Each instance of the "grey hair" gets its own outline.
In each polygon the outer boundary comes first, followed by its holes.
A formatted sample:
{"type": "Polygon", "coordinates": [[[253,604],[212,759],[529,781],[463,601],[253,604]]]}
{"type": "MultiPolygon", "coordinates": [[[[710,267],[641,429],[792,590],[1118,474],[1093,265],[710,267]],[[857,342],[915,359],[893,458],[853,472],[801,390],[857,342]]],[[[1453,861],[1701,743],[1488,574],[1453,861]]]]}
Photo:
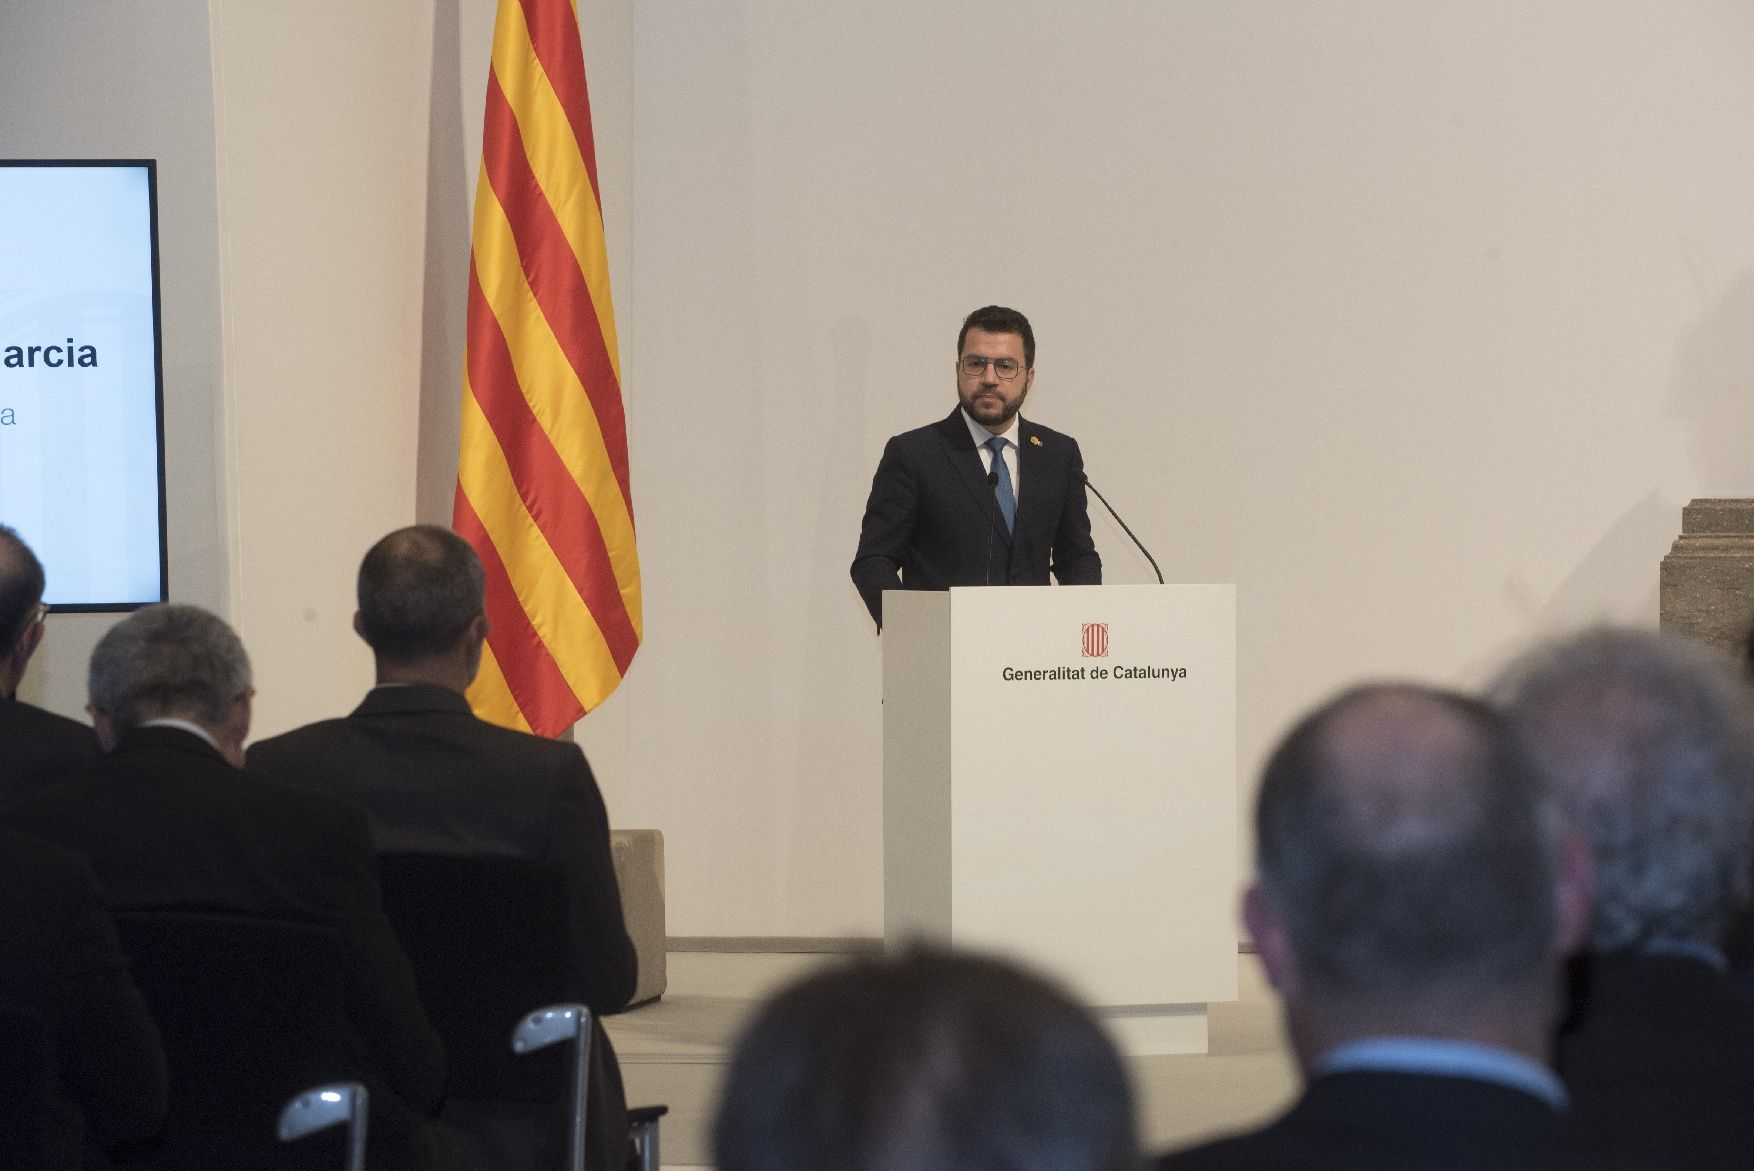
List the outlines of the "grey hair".
{"type": "Polygon", "coordinates": [[[88,690],[90,705],[124,731],[158,718],[184,718],[212,726],[225,722],[236,700],[248,693],[252,685],[250,662],[236,633],[220,618],[196,606],[164,604],[144,607],[111,628],[94,648],[89,665],[88,690]]]}
{"type": "Polygon", "coordinates": [[[1674,636],[1622,629],[1599,628],[1535,649],[1509,666],[1491,690],[1537,765],[1549,778],[1565,811],[1592,846],[1597,877],[1590,946],[1598,953],[1624,949],[1653,938],[1719,944],[1730,916],[1749,889],[1750,836],[1754,829],[1754,712],[1746,686],[1706,648],[1674,636]]]}
{"type": "Polygon", "coordinates": [[[1416,991],[1424,1001],[1447,997],[1462,1002],[1483,991],[1513,990],[1540,974],[1557,930],[1558,817],[1536,778],[1517,754],[1499,716],[1471,697],[1410,684],[1377,684],[1349,689],[1306,716],[1282,739],[1265,768],[1256,809],[1257,863],[1262,889],[1282,918],[1311,991],[1334,1002],[1383,1003],[1416,991]]]}

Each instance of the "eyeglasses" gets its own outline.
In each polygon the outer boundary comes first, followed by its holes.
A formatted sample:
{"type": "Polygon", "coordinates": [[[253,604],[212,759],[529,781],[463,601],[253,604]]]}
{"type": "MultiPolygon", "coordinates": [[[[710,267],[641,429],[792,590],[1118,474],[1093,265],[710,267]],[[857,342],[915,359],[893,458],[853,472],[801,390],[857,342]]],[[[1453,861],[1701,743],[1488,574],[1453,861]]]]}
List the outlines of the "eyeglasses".
{"type": "Polygon", "coordinates": [[[999,379],[1008,381],[1016,378],[1021,370],[1020,362],[1010,357],[1002,357],[994,359],[973,355],[966,355],[959,360],[959,369],[965,376],[976,377],[982,375],[990,362],[996,375],[999,379]]]}

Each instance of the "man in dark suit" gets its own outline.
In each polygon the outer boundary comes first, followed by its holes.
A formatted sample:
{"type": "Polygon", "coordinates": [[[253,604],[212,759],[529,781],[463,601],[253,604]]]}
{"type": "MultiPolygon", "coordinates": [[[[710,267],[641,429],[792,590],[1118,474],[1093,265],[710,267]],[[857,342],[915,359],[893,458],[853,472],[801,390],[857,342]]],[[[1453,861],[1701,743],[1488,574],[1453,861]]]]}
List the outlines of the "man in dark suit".
{"type": "Polygon", "coordinates": [[[408,963],[382,910],[366,818],[340,801],[266,781],[241,770],[253,694],[249,662],[235,633],[219,618],[193,606],[163,605],[144,608],[113,627],[92,651],[88,695],[104,757],[79,774],[5,811],[8,826],[83,853],[98,875],[112,909],[196,909],[318,924],[336,929],[348,959],[346,1012],[362,1043],[354,1057],[372,1089],[370,1127],[373,1166],[419,1169],[449,1166],[448,1145],[420,1116],[436,1110],[445,1075],[444,1051],[420,1004],[408,963]]]}
{"type": "Polygon", "coordinates": [[[44,636],[44,572],[40,561],[14,530],[0,524],[0,803],[16,800],[36,792],[66,770],[96,759],[99,747],[91,729],[83,724],[20,701],[15,696],[26,667],[44,636]]]}
{"type": "MultiPolygon", "coordinates": [[[[165,1060],[159,1034],[132,979],[95,877],[83,858],[56,845],[0,829],[0,1008],[21,1012],[39,1022],[52,1045],[57,1094],[51,1102],[44,1167],[107,1167],[100,1152],[106,1146],[150,1136],[165,1116],[167,1086],[165,1060]]],[[[7,1101],[0,1111],[16,1111],[18,1103],[7,1101]]]]}
{"type": "MultiPolygon", "coordinates": [[[[638,964],[623,920],[603,800],[580,748],[488,724],[473,715],[464,694],[477,671],[487,630],[483,571],[473,548],[453,532],[433,526],[417,526],[390,533],[368,552],[359,570],[355,629],[373,650],[378,684],[351,715],[307,726],[252,746],[249,763],[267,775],[354,802],[367,811],[378,850],[507,855],[549,862],[564,875],[571,929],[566,944],[572,994],[600,1015],[624,1009],[634,993],[638,964]]],[[[590,1166],[601,1171],[623,1167],[631,1155],[620,1075],[607,1034],[594,1026],[587,1141],[590,1166]]],[[[444,1116],[466,1143],[485,1130],[447,1105],[444,1116]]]]}
{"type": "Polygon", "coordinates": [[[1513,726],[1558,794],[1564,811],[1591,841],[1598,889],[1587,951],[1572,971],[1573,1004],[1558,1038],[1557,1067],[1572,1097],[1578,1129],[1596,1149],[1639,1167],[1677,1169],[1746,1167],[1754,1150],[1754,1013],[1736,994],[1720,947],[1726,925],[1748,894],[1754,798],[1754,718],[1745,684],[1705,648],[1652,632],[1600,629],[1536,650],[1510,668],[1498,687],[1513,726]]]}
{"type": "Polygon", "coordinates": [[[1562,838],[1543,792],[1517,758],[1501,720],[1484,705],[1458,695],[1412,686],[1377,686],[1347,691],[1300,722],[1274,752],[1263,776],[1256,813],[1258,880],[1245,896],[1244,915],[1269,977],[1282,999],[1290,1042],[1306,1078],[1304,1093],[1288,1113],[1259,1130],[1164,1157],[1162,1171],[1232,1168],[1527,1169],[1577,1166],[1564,1138],[1564,1094],[1546,1062],[1562,955],[1581,934],[1588,917],[1588,854],[1575,839],[1562,838]]]}
{"type": "Polygon", "coordinates": [[[1033,383],[1035,343],[1030,323],[1019,311],[989,305],[970,314],[959,333],[956,372],[959,406],[946,420],[890,438],[873,479],[851,575],[874,620],[882,627],[882,592],[896,588],[930,590],[979,585],[1046,585],[1051,573],[1061,584],[1100,584],[1102,564],[1092,542],[1081,454],[1073,438],[1022,419],[1018,413],[1033,383]]]}

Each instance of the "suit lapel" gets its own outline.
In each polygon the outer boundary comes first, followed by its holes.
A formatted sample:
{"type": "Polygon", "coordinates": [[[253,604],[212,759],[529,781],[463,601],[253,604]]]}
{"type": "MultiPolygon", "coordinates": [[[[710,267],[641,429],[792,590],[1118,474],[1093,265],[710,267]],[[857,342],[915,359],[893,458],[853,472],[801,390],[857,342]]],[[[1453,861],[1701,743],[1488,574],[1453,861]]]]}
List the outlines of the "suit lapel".
{"type": "Polygon", "coordinates": [[[1012,541],[998,516],[997,505],[985,471],[982,458],[974,443],[959,407],[936,428],[943,445],[945,457],[969,493],[986,524],[992,528],[998,541],[1008,548],[1012,541]]]}
{"type": "Polygon", "coordinates": [[[1029,544],[1044,540],[1051,542],[1050,513],[1057,496],[1050,488],[1055,479],[1061,454],[1052,445],[1052,440],[1042,437],[1039,430],[1025,420],[1020,420],[1018,435],[1019,480],[1016,525],[1018,534],[1027,534],[1029,544]]]}

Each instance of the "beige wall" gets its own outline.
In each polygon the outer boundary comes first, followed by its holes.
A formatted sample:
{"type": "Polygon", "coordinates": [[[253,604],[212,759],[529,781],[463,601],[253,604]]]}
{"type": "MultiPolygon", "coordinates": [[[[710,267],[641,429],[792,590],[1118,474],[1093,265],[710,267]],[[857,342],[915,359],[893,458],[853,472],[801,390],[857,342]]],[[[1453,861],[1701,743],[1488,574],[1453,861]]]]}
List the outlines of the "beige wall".
{"type": "MultiPolygon", "coordinates": [[[[226,612],[230,606],[228,520],[223,504],[223,409],[220,372],[217,207],[209,17],[207,0],[167,0],[149,5],[118,5],[97,0],[68,0],[62,3],[0,5],[0,110],[0,157],[157,158],[166,449],[170,585],[174,597],[226,612]]],[[[72,714],[83,710],[88,651],[112,620],[105,615],[54,615],[43,647],[20,691],[28,698],[72,714]]]]}
{"type": "MultiPolygon", "coordinates": [[[[635,9],[635,272],[630,407],[648,601],[648,642],[635,666],[631,747],[641,778],[624,816],[668,831],[674,932],[867,931],[878,921],[878,647],[844,572],[883,437],[938,418],[951,406],[953,330],[967,309],[997,299],[1032,314],[1041,344],[1032,415],[1080,437],[1090,473],[1176,580],[1238,583],[1241,760],[1246,794],[1269,740],[1318,696],[1357,676],[1406,675],[1468,684],[1530,634],[1596,616],[1654,622],[1657,567],[1688,497],[1754,488],[1754,123],[1754,9],[1720,0],[1616,7],[1560,0],[1424,5],[1394,1],[830,5],[734,0],[635,9]]],[[[1150,570],[1105,516],[1095,524],[1111,581],[1144,582],[1150,570]]]]}
{"type": "Polygon", "coordinates": [[[419,3],[264,5],[247,0],[221,0],[212,4],[228,444],[234,621],[257,663],[258,729],[265,734],[336,713],[370,684],[369,661],[352,634],[349,567],[376,536],[413,518],[419,416],[423,247],[426,212],[427,99],[432,57],[432,5],[419,3]]]}
{"type": "MultiPolygon", "coordinates": [[[[1754,489],[1754,126],[1754,12],[1727,0],[1613,8],[1556,0],[1439,6],[1356,0],[1316,4],[820,5],[763,0],[661,5],[583,3],[623,357],[649,636],[621,693],[581,728],[621,825],[656,825],[668,834],[673,934],[874,933],[880,921],[878,646],[844,572],[882,438],[947,411],[955,322],[976,303],[1006,300],[1032,314],[1042,347],[1032,415],[1081,438],[1091,473],[1177,580],[1239,583],[1243,788],[1274,734],[1320,694],[1359,675],[1404,674],[1469,684],[1530,634],[1597,616],[1653,620],[1656,566],[1688,497],[1754,489]]],[[[492,5],[486,0],[304,6],[296,19],[235,0],[120,7],[86,0],[0,16],[0,99],[43,118],[7,121],[0,142],[23,152],[159,154],[166,233],[174,592],[232,610],[259,662],[264,732],[350,706],[368,670],[347,629],[349,576],[368,541],[394,524],[449,515],[467,225],[492,5]]],[[[83,634],[60,620],[31,688],[76,706],[83,634]]],[[[1106,517],[1096,522],[1112,581],[1144,581],[1149,570],[1106,517]]]]}

